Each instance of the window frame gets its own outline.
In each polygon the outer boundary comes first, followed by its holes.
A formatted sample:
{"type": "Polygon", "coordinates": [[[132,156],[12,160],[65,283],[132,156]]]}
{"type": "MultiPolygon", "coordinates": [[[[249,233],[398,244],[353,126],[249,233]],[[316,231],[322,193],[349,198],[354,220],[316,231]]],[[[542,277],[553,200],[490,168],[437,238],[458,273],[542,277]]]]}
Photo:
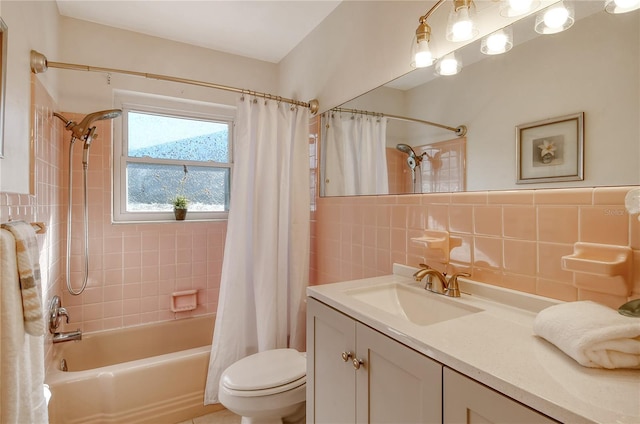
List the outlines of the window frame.
{"type": "MultiPolygon", "coordinates": [[[[229,168],[229,190],[226,195],[230,197],[233,169],[233,147],[235,119],[235,107],[210,103],[128,92],[115,95],[115,105],[123,110],[120,126],[114,121],[112,157],[113,161],[112,186],[112,223],[168,222],[175,222],[175,217],[173,211],[159,211],[155,212],[127,211],[127,163],[148,163],[166,165],[181,165],[217,168],[229,168]],[[180,118],[226,123],[228,127],[229,163],[165,159],[158,159],[145,157],[137,158],[127,156],[128,148],[128,112],[134,112],[180,118]]],[[[198,221],[227,220],[229,211],[195,211],[189,210],[185,221],[198,221]]]]}

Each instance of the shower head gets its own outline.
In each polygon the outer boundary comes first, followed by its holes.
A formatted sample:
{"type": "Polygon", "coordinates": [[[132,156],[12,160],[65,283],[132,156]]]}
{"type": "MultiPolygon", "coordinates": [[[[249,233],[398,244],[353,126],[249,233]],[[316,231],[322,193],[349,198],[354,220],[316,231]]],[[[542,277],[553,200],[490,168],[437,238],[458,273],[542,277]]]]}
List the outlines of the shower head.
{"type": "Polygon", "coordinates": [[[88,135],[88,131],[92,123],[96,121],[101,120],[113,119],[121,115],[122,111],[119,109],[110,109],[96,112],[86,115],[80,123],[70,128],[72,132],[77,138],[82,138],[88,135]]]}
{"type": "Polygon", "coordinates": [[[411,146],[402,143],[396,145],[396,149],[407,154],[411,157],[415,157],[417,156],[411,146]]]}
{"type": "Polygon", "coordinates": [[[119,109],[112,109],[108,110],[105,110],[92,113],[85,116],[80,123],[69,120],[62,115],[54,112],[53,115],[61,120],[65,123],[65,129],[70,130],[75,138],[83,139],[90,144],[91,141],[89,137],[91,127],[89,126],[94,122],[100,120],[112,119],[121,115],[122,111],[119,109]]]}

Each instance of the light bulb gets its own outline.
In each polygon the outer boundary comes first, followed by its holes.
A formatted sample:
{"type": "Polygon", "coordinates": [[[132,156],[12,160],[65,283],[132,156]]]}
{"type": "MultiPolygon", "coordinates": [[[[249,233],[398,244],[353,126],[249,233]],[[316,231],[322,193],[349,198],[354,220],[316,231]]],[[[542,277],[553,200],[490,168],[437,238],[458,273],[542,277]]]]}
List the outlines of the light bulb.
{"type": "Polygon", "coordinates": [[[482,39],[481,44],[481,53],[489,55],[495,55],[504,53],[510,50],[513,46],[513,41],[512,28],[509,26],[497,31],[482,39]]]}
{"type": "Polygon", "coordinates": [[[416,53],[414,57],[415,62],[415,66],[419,68],[431,66],[433,63],[433,59],[432,54],[429,48],[428,42],[426,40],[422,40],[418,42],[418,47],[416,53]]]}
{"type": "Polygon", "coordinates": [[[548,28],[554,29],[561,28],[566,22],[569,16],[569,11],[564,7],[556,7],[547,11],[544,15],[543,21],[548,28]]]}
{"type": "Polygon", "coordinates": [[[473,38],[473,23],[470,18],[467,8],[463,8],[458,12],[459,16],[457,20],[453,25],[452,29],[454,38],[457,41],[464,41],[473,38]]]}
{"type": "Polygon", "coordinates": [[[509,0],[509,7],[516,13],[525,13],[530,10],[533,0],[509,0]]]}
{"type": "Polygon", "coordinates": [[[529,12],[537,8],[540,2],[539,0],[504,0],[502,5],[500,9],[500,14],[505,17],[516,17],[524,15],[529,12]]]}
{"type": "Polygon", "coordinates": [[[608,13],[617,14],[625,13],[640,9],[640,0],[607,0],[605,3],[605,9],[608,13]]]}
{"type": "Polygon", "coordinates": [[[571,27],[575,21],[574,16],[573,7],[569,6],[562,1],[546,10],[542,15],[540,13],[536,18],[535,31],[541,34],[554,34],[565,30],[571,27]]]}
{"type": "Polygon", "coordinates": [[[460,71],[461,67],[461,63],[456,58],[454,54],[451,54],[446,56],[439,60],[438,64],[436,66],[436,73],[440,75],[447,76],[456,74],[460,71]]]}

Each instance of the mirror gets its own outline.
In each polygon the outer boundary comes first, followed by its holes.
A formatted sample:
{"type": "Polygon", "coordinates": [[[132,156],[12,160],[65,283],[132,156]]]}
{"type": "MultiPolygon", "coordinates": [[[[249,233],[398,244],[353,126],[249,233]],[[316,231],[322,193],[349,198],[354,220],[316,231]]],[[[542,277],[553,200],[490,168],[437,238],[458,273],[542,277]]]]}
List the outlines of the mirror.
{"type": "MultiPolygon", "coordinates": [[[[505,54],[490,56],[480,54],[480,39],[456,51],[463,61],[462,71],[455,76],[435,77],[433,67],[419,69],[350,101],[339,107],[433,122],[454,128],[463,124],[469,129],[465,137],[458,137],[453,131],[418,123],[351,112],[327,112],[322,116],[321,153],[321,195],[394,194],[417,192],[499,190],[593,186],[632,185],[640,184],[640,126],[637,119],[640,114],[640,47],[640,11],[616,15],[605,13],[602,2],[574,2],[576,21],[572,28],[558,34],[539,36],[533,31],[535,16],[529,16],[513,24],[514,48],[505,54]],[[535,123],[584,112],[583,176],[581,181],[557,181],[522,185],[518,183],[517,168],[516,128],[535,123]],[[355,162],[336,165],[331,145],[327,145],[327,122],[341,115],[343,121],[362,119],[386,121],[387,190],[363,193],[335,190],[332,169],[350,170],[359,168],[377,162],[370,159],[364,160],[362,146],[353,147],[355,162]],[[415,183],[411,172],[411,154],[399,148],[400,144],[408,145],[422,160],[415,183]],[[394,178],[404,179],[400,185],[394,178]]],[[[379,166],[373,175],[384,173],[379,166]]]]}
{"type": "Polygon", "coordinates": [[[4,125],[5,105],[5,101],[7,62],[8,51],[7,48],[7,27],[3,20],[0,17],[0,159],[4,157],[4,125]]]}

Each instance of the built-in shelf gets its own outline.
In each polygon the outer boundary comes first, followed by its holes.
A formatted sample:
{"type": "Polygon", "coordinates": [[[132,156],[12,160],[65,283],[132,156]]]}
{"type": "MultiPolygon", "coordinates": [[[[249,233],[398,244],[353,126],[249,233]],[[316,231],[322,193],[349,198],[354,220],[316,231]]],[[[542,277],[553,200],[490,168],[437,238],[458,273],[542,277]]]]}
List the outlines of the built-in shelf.
{"type": "Polygon", "coordinates": [[[184,291],[174,292],[173,291],[171,301],[171,311],[176,312],[181,312],[190,311],[196,309],[197,305],[197,290],[188,290],[184,291]]]}
{"type": "Polygon", "coordinates": [[[562,266],[564,270],[596,276],[596,278],[575,278],[574,286],[584,289],[611,294],[628,295],[631,289],[632,263],[632,251],[630,247],[626,246],[609,245],[592,243],[579,242],[574,244],[573,254],[562,257],[562,266]]]}
{"type": "Polygon", "coordinates": [[[422,245],[426,247],[427,251],[424,258],[446,263],[449,263],[450,241],[449,232],[441,230],[424,230],[424,235],[420,237],[415,237],[410,239],[413,243],[422,245]]]}

